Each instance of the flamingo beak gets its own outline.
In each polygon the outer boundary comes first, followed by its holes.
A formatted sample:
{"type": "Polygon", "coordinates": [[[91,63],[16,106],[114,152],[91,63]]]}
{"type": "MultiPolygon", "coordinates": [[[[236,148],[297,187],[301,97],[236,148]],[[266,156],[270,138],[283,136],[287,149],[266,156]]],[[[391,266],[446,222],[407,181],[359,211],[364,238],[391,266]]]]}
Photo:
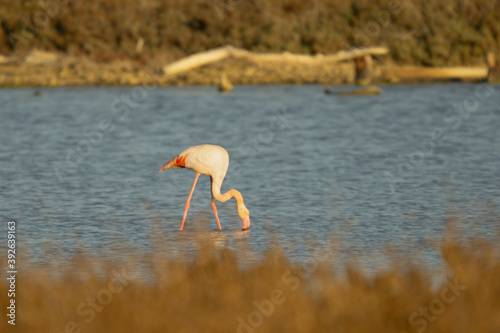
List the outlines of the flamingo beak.
{"type": "Polygon", "coordinates": [[[249,228],[250,226],[250,219],[249,215],[246,215],[243,219],[243,230],[245,230],[249,228]]]}
{"type": "Polygon", "coordinates": [[[159,173],[165,170],[170,161],[166,163],[159,171],[159,173]]]}

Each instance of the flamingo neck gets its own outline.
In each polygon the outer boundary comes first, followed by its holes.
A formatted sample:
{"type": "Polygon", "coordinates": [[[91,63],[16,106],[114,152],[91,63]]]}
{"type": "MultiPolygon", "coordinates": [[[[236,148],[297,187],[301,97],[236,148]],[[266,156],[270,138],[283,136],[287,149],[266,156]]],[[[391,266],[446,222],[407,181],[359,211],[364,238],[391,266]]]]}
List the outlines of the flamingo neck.
{"type": "Polygon", "coordinates": [[[230,190],[223,194],[221,194],[219,190],[218,194],[214,193],[214,198],[219,201],[221,202],[225,202],[229,200],[234,197],[235,198],[238,205],[242,204],[244,203],[243,198],[240,192],[234,189],[232,189],[230,190]]]}
{"type": "Polygon", "coordinates": [[[239,217],[243,220],[243,229],[249,229],[250,225],[249,211],[244,204],[243,198],[240,192],[234,189],[232,189],[223,194],[220,193],[220,189],[222,181],[219,177],[215,179],[211,178],[212,182],[212,191],[213,197],[217,200],[221,202],[225,202],[234,197],[237,203],[237,209],[239,217]]]}
{"type": "Polygon", "coordinates": [[[229,200],[234,197],[236,200],[238,205],[244,204],[243,198],[241,194],[238,190],[234,189],[232,189],[223,194],[221,194],[220,190],[221,184],[219,181],[214,179],[213,183],[212,184],[212,192],[214,196],[215,199],[221,202],[225,202],[229,200]]]}

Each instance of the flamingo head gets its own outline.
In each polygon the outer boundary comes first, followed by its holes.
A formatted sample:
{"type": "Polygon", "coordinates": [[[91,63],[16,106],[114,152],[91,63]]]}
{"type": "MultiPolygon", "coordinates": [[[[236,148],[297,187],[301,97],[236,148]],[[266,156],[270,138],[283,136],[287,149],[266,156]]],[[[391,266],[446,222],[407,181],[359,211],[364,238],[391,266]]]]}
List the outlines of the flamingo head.
{"type": "Polygon", "coordinates": [[[187,158],[189,154],[184,154],[175,157],[169,160],[159,171],[160,172],[161,172],[168,169],[181,168],[185,168],[186,166],[186,158],[187,158]]]}
{"type": "Polygon", "coordinates": [[[238,213],[240,217],[242,220],[243,225],[242,229],[245,230],[249,228],[250,226],[250,222],[249,211],[244,204],[240,204],[239,206],[238,204],[238,213]]]}

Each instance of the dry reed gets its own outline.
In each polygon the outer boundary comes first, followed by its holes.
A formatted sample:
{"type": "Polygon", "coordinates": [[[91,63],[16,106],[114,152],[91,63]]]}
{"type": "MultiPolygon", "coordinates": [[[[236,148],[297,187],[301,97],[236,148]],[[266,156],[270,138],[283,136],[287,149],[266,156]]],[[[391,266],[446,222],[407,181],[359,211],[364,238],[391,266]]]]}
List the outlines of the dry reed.
{"type": "Polygon", "coordinates": [[[26,269],[18,275],[16,295],[16,327],[9,325],[5,316],[7,285],[5,278],[0,281],[2,316],[0,332],[183,332],[453,332],[498,332],[500,328],[500,260],[495,242],[445,237],[440,246],[442,256],[447,267],[447,277],[436,286],[432,269],[404,263],[412,258],[398,258],[391,267],[368,273],[353,265],[348,265],[343,273],[323,256],[313,257],[307,265],[293,264],[279,248],[270,249],[264,258],[250,265],[242,265],[239,254],[227,248],[217,248],[209,238],[199,242],[197,254],[189,259],[177,259],[160,253],[138,259],[131,259],[126,263],[115,263],[83,255],[75,257],[71,265],[26,269]],[[148,272],[146,278],[137,276],[138,269],[148,272]]]}

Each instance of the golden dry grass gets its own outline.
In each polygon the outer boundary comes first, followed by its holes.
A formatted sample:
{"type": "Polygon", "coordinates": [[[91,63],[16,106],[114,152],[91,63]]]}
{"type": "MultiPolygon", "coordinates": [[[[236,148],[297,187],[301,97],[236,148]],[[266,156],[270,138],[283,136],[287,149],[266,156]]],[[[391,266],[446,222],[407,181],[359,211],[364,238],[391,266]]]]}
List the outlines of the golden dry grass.
{"type": "MultiPolygon", "coordinates": [[[[161,255],[138,259],[124,264],[92,259],[86,255],[75,258],[69,266],[24,270],[18,274],[16,298],[17,310],[16,328],[9,326],[4,314],[0,324],[0,332],[167,332],[421,332],[500,332],[500,257],[495,243],[483,240],[466,241],[445,237],[439,248],[447,265],[447,279],[435,286],[435,274],[431,269],[407,264],[413,258],[397,258],[392,266],[369,274],[354,266],[348,266],[343,275],[331,262],[322,260],[323,256],[313,256],[310,263],[304,266],[291,263],[280,249],[270,249],[264,259],[250,265],[242,265],[236,252],[226,248],[218,249],[208,240],[201,240],[198,245],[198,254],[192,259],[178,259],[161,255]],[[139,278],[133,268],[147,269],[150,278],[139,278]]],[[[1,307],[5,309],[7,288],[6,279],[0,282],[1,307]]]]}

